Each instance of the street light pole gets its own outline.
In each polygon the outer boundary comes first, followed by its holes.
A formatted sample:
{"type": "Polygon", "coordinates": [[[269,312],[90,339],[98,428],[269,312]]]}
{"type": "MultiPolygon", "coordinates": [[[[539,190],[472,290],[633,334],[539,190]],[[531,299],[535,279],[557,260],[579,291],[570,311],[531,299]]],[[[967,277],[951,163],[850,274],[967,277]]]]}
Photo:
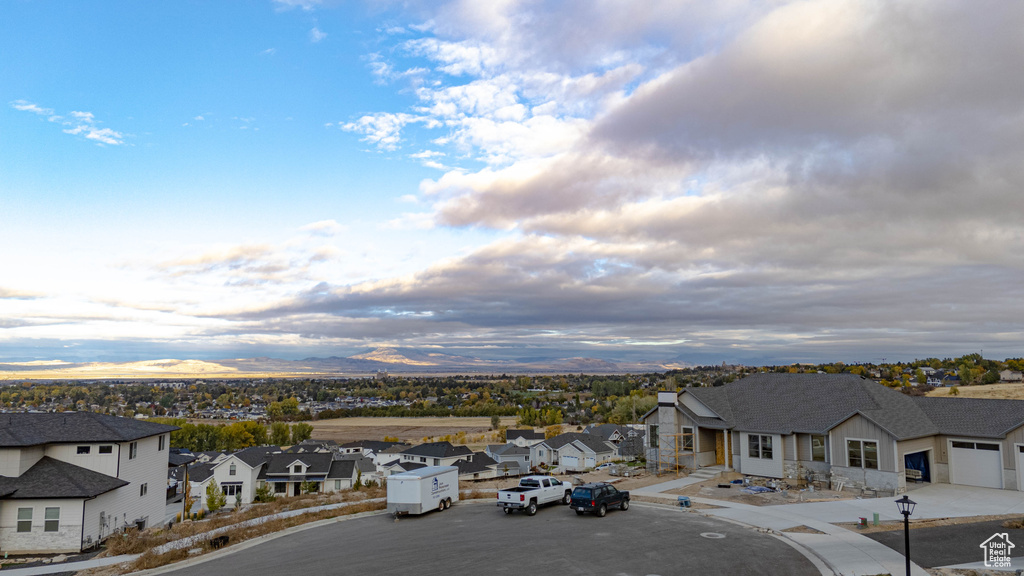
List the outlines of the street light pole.
{"type": "Polygon", "coordinates": [[[895,501],[901,514],[904,516],[905,546],[906,575],[911,576],[910,544],[909,531],[909,518],[913,511],[916,504],[905,495],[900,499],[895,501]]]}

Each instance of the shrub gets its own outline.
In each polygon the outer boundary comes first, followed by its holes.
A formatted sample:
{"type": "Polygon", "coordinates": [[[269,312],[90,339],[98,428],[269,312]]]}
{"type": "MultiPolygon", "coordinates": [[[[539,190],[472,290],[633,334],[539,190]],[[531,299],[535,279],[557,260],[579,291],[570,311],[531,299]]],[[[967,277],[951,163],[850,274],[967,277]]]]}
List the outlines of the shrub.
{"type": "Polygon", "coordinates": [[[226,503],[226,496],[215,481],[211,481],[206,490],[206,494],[207,498],[206,507],[211,513],[216,511],[223,507],[226,503]]]}

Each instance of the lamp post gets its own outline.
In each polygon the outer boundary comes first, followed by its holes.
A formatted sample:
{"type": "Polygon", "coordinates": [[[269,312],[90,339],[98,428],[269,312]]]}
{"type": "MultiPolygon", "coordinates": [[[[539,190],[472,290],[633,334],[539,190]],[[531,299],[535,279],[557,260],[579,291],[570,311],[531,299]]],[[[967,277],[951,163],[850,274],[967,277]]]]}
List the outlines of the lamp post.
{"type": "Polygon", "coordinates": [[[906,576],[910,576],[911,572],[910,547],[909,528],[909,518],[913,511],[916,504],[905,495],[900,499],[895,501],[900,512],[904,516],[905,541],[906,576]]]}

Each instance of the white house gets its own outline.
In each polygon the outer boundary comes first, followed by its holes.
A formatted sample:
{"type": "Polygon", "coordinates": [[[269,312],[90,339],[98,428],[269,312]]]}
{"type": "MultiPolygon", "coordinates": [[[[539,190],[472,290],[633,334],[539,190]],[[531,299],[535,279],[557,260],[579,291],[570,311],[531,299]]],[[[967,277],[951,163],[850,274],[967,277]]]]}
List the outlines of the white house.
{"type": "Polygon", "coordinates": [[[0,549],[13,553],[61,553],[78,552],[129,526],[147,527],[164,521],[170,432],[178,428],[172,426],[87,412],[0,414],[0,549]]]}

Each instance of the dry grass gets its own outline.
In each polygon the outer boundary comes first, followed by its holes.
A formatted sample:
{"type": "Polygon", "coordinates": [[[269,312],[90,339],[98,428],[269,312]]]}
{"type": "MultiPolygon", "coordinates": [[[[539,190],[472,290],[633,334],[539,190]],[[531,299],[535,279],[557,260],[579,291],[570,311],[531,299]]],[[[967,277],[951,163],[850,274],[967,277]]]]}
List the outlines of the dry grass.
{"type": "MultiPolygon", "coordinates": [[[[177,523],[171,529],[152,529],[141,532],[131,530],[122,535],[115,535],[107,540],[104,556],[115,556],[125,554],[143,554],[125,570],[130,572],[169,564],[188,557],[188,551],[184,549],[171,551],[158,555],[151,551],[161,545],[221,528],[237,525],[245,521],[268,516],[276,513],[344,502],[353,502],[350,506],[300,515],[288,518],[271,520],[252,526],[243,526],[228,529],[217,535],[226,535],[231,545],[292,527],[335,517],[382,509],[387,505],[383,502],[365,502],[364,500],[383,498],[386,493],[384,488],[364,488],[358,491],[351,491],[329,494],[314,494],[279,498],[274,502],[254,505],[242,511],[221,513],[202,521],[177,523]]],[[[122,573],[115,567],[92,572],[95,576],[122,573]]],[[[205,553],[212,550],[209,541],[195,544],[205,553]]]]}
{"type": "MultiPolygon", "coordinates": [[[[462,443],[455,440],[461,433],[464,443],[482,445],[489,443],[498,443],[494,432],[490,429],[490,417],[413,417],[409,418],[395,417],[356,417],[321,420],[310,422],[314,427],[312,438],[320,440],[333,440],[340,443],[366,439],[378,439],[390,436],[407,442],[419,443],[447,436],[455,443],[462,443]]],[[[515,426],[516,417],[502,417],[501,426],[515,426]]]]}
{"type": "Polygon", "coordinates": [[[1024,399],[1024,383],[999,383],[1001,384],[966,386],[957,386],[958,396],[950,396],[949,393],[952,388],[936,388],[926,395],[931,397],[970,398],[1007,399],[1024,399]]]}

